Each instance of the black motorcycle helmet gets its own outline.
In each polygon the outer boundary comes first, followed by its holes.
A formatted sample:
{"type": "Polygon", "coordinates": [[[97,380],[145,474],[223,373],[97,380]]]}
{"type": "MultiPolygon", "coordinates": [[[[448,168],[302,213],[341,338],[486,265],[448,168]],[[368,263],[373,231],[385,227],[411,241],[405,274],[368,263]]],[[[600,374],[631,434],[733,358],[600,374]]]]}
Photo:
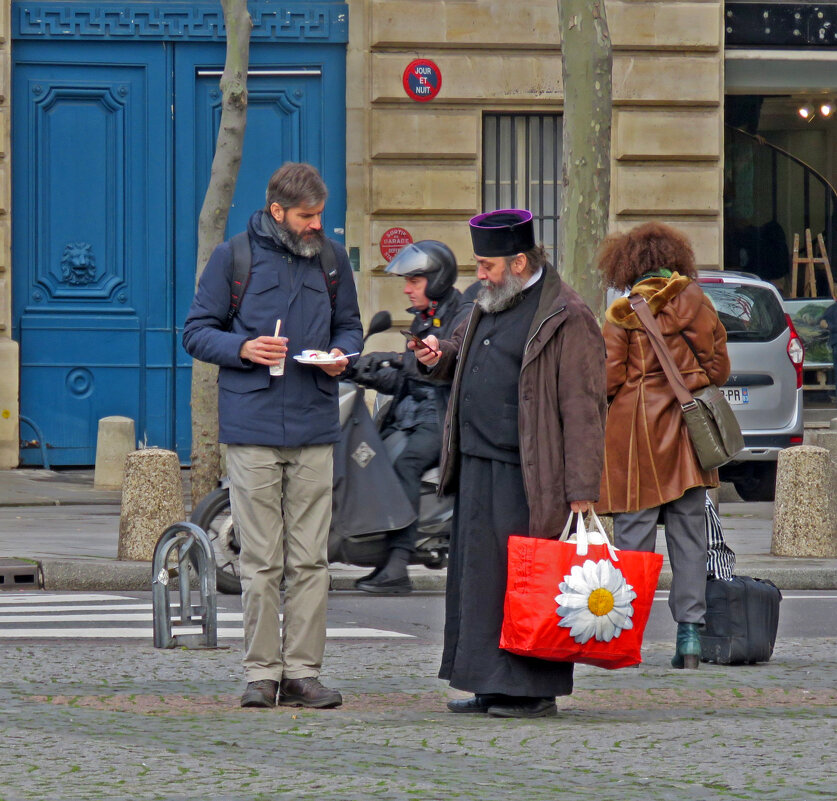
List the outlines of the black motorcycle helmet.
{"type": "Polygon", "coordinates": [[[427,276],[427,286],[424,292],[428,299],[438,301],[450,290],[457,278],[457,265],[455,257],[450,248],[442,242],[434,240],[422,240],[406,246],[400,250],[386,268],[386,273],[402,277],[427,276]]]}

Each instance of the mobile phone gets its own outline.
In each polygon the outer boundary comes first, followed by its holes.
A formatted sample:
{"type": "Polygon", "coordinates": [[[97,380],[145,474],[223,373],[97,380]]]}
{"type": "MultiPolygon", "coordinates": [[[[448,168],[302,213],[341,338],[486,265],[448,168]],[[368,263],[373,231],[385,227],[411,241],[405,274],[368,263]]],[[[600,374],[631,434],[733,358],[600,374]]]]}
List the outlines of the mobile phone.
{"type": "Polygon", "coordinates": [[[411,331],[402,328],[400,331],[407,339],[411,339],[416,347],[429,350],[433,353],[438,355],[438,351],[437,351],[429,345],[417,335],[411,331]]]}

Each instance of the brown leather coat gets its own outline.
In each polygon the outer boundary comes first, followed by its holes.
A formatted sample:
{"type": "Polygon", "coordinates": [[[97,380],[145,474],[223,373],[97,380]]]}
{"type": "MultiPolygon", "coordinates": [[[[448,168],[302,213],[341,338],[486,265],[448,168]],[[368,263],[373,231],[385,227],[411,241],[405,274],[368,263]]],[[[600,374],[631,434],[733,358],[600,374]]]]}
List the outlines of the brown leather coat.
{"type": "MultiPolygon", "coordinates": [[[[545,537],[558,537],[568,517],[570,500],[598,500],[604,445],[604,422],[606,414],[604,348],[601,332],[591,311],[577,293],[563,282],[554,268],[547,264],[541,298],[528,335],[518,382],[519,392],[518,418],[521,466],[530,513],[530,535],[545,537]]],[[[441,463],[441,492],[455,492],[458,485],[459,447],[459,396],[463,358],[457,357],[468,352],[481,312],[476,305],[469,319],[458,327],[450,340],[444,340],[440,345],[443,356],[433,372],[434,377],[445,379],[453,376],[452,391],[446,415],[441,463]]]]}
{"type": "MultiPolygon", "coordinates": [[[[608,308],[603,332],[607,348],[607,393],[610,400],[606,430],[605,466],[602,478],[600,500],[595,509],[601,513],[636,511],[654,507],[681,497],[687,489],[699,486],[713,487],[718,485],[718,470],[702,470],[693,451],[680,407],[639,319],[626,298],[620,298],[608,308]]],[[[634,291],[646,298],[689,390],[694,392],[710,384],[722,385],[729,375],[730,366],[726,345],[726,332],[709,300],[693,280],[674,273],[671,278],[650,278],[635,285],[634,291]]]]}

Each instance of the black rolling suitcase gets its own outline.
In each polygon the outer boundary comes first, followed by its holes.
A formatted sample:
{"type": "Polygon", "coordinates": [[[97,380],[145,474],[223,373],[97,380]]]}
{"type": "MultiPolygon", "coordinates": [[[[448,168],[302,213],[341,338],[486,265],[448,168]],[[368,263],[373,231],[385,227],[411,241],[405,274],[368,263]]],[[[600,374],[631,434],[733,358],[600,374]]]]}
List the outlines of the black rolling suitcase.
{"type": "Polygon", "coordinates": [[[731,664],[767,662],[772,654],[777,632],[781,594],[778,588],[770,581],[742,576],[735,576],[730,580],[707,578],[706,593],[707,607],[705,628],[700,632],[702,660],[722,664],[731,664]]]}

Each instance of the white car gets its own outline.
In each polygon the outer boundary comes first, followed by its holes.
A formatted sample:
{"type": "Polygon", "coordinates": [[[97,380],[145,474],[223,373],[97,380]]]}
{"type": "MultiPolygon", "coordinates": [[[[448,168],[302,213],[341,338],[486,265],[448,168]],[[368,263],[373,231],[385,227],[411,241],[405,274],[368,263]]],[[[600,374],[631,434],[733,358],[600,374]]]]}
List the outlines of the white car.
{"type": "Polygon", "coordinates": [[[772,284],[750,274],[730,271],[701,271],[697,282],[712,301],[727,331],[731,373],[723,389],[738,419],[746,446],[733,462],[720,468],[721,479],[732,483],[744,501],[771,501],[774,497],[778,454],[784,448],[802,444],[804,430],[803,411],[803,373],[804,347],[789,317],[784,310],[780,294],[772,284]]]}

